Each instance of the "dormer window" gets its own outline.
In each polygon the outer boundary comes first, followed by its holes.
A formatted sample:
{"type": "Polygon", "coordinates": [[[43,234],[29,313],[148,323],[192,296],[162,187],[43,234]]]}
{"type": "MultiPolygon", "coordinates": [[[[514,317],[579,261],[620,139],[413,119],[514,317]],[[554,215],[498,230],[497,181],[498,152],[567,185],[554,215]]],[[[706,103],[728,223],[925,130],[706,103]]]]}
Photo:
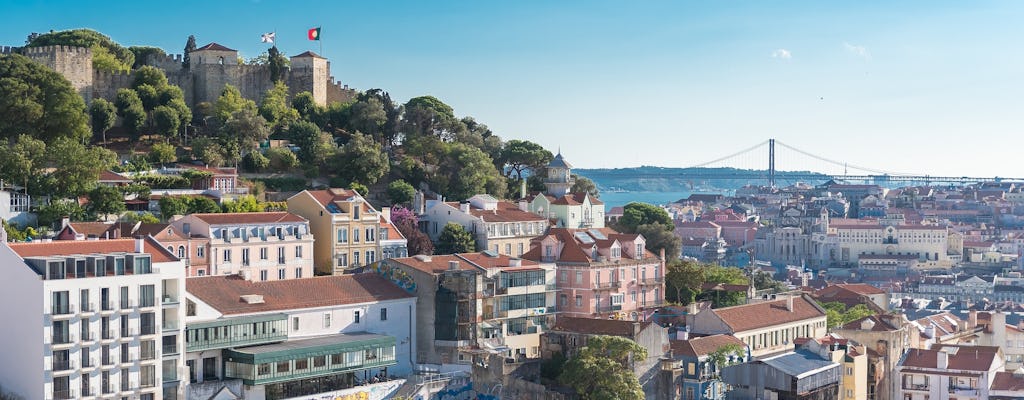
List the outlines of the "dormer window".
{"type": "Polygon", "coordinates": [[[642,259],[643,257],[644,249],[643,244],[638,243],[637,245],[636,243],[636,251],[634,255],[635,259],[642,259]]]}
{"type": "Polygon", "coordinates": [[[613,247],[612,249],[611,247],[611,256],[614,260],[615,259],[621,258],[621,248],[617,247],[613,247]]]}

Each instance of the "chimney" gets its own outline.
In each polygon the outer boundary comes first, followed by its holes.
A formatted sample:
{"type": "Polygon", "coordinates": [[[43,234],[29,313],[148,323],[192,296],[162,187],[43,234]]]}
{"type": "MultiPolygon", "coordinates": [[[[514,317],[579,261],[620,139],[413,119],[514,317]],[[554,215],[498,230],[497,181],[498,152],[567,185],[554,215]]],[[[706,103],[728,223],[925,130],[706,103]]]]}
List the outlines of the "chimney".
{"type": "Polygon", "coordinates": [[[929,338],[935,338],[935,325],[933,324],[929,324],[925,329],[925,335],[929,338]]]}
{"type": "MultiPolygon", "coordinates": [[[[521,182],[520,195],[520,199],[525,199],[527,195],[527,190],[526,179],[523,179],[521,182]]],[[[519,203],[521,204],[524,202],[522,201],[519,203]]],[[[522,204],[520,207],[522,208],[522,204]]]]}
{"type": "Polygon", "coordinates": [[[937,352],[937,368],[943,370],[948,368],[948,364],[949,360],[948,359],[949,355],[944,349],[937,352]]]}
{"type": "Polygon", "coordinates": [[[687,313],[690,315],[694,315],[698,313],[699,311],[698,307],[696,302],[691,302],[687,307],[687,313]]]}
{"type": "Polygon", "coordinates": [[[676,339],[679,340],[688,340],[688,331],[685,327],[684,329],[677,330],[676,334],[676,339]]]}
{"type": "Polygon", "coordinates": [[[969,312],[968,327],[972,329],[977,327],[977,310],[970,310],[969,312]]]}
{"type": "Polygon", "coordinates": [[[61,219],[61,229],[62,229],[66,228],[69,224],[70,223],[70,219],[69,216],[63,216],[61,219]]]}
{"type": "Polygon", "coordinates": [[[467,201],[466,203],[460,203],[460,209],[462,213],[469,214],[470,212],[470,205],[467,201]]]}
{"type": "Polygon", "coordinates": [[[528,204],[526,200],[519,200],[518,205],[518,207],[521,211],[528,212],[528,204]]]}
{"type": "Polygon", "coordinates": [[[459,261],[455,261],[453,260],[448,262],[449,270],[452,271],[456,271],[460,269],[459,266],[459,261]]]}
{"type": "Polygon", "coordinates": [[[787,311],[792,312],[794,311],[794,307],[793,302],[794,296],[792,295],[788,295],[786,301],[786,305],[787,311]]]}
{"type": "Polygon", "coordinates": [[[136,236],[135,237],[135,247],[134,252],[137,253],[144,253],[144,247],[145,239],[142,235],[138,235],[136,236]]]}
{"type": "Polygon", "coordinates": [[[391,221],[391,208],[389,207],[382,207],[380,211],[382,215],[387,221],[391,221]]]}

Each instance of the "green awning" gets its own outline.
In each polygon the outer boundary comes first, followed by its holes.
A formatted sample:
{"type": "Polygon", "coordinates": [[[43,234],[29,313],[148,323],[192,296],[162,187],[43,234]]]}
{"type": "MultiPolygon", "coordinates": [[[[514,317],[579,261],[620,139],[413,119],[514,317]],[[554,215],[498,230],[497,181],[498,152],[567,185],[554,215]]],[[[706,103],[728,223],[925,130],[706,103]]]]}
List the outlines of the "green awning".
{"type": "Polygon", "coordinates": [[[233,349],[224,349],[224,356],[227,361],[244,363],[253,365],[308,358],[312,357],[396,346],[396,339],[392,336],[364,333],[355,333],[353,334],[340,334],[302,339],[290,340],[278,343],[233,349]]]}

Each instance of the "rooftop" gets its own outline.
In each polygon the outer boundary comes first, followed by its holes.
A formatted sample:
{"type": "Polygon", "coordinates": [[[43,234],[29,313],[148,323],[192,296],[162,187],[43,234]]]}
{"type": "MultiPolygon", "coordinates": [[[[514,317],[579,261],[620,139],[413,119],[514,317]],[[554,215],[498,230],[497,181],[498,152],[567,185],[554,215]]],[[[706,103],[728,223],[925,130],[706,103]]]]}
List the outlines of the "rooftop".
{"type": "Polygon", "coordinates": [[[718,334],[714,335],[690,338],[689,340],[675,340],[671,342],[671,347],[674,355],[696,358],[707,355],[716,351],[720,348],[727,345],[736,345],[742,347],[746,346],[744,342],[731,335],[718,334]]]}
{"type": "Polygon", "coordinates": [[[260,282],[250,282],[236,275],[197,277],[188,279],[186,285],[187,292],[224,314],[241,314],[365,303],[414,297],[387,279],[375,274],[367,273],[363,274],[319,277],[260,282]],[[242,300],[242,296],[257,295],[264,297],[262,303],[248,303],[242,300]]]}
{"type": "Polygon", "coordinates": [[[634,337],[636,327],[644,329],[653,322],[638,322],[622,320],[582,318],[559,316],[551,330],[556,331],[577,333],[593,335],[608,335],[626,337],[634,337]]]}
{"type": "Polygon", "coordinates": [[[740,332],[787,323],[816,318],[825,318],[825,312],[811,300],[803,296],[795,296],[793,300],[793,311],[787,310],[787,299],[775,300],[709,310],[718,315],[721,320],[731,327],[734,332],[740,332]]]}
{"type": "MultiPolygon", "coordinates": [[[[9,243],[10,248],[23,258],[61,256],[87,254],[135,253],[136,239],[111,239],[105,240],[69,241],[37,242],[9,243]]],[[[152,263],[172,262],[180,261],[175,255],[169,252],[153,239],[147,237],[144,241],[144,252],[151,255],[152,263]]]]}
{"type": "Polygon", "coordinates": [[[527,268],[534,269],[540,264],[533,261],[519,259],[520,267],[511,266],[514,262],[512,257],[486,252],[462,253],[450,255],[418,256],[390,259],[390,261],[402,264],[423,272],[433,274],[439,274],[449,269],[449,262],[454,261],[459,262],[459,269],[466,271],[497,268],[504,269],[527,268]]]}
{"type": "Polygon", "coordinates": [[[287,212],[255,212],[251,213],[209,213],[191,214],[196,218],[201,220],[211,225],[258,224],[293,222],[306,222],[306,219],[298,215],[287,212]]]}

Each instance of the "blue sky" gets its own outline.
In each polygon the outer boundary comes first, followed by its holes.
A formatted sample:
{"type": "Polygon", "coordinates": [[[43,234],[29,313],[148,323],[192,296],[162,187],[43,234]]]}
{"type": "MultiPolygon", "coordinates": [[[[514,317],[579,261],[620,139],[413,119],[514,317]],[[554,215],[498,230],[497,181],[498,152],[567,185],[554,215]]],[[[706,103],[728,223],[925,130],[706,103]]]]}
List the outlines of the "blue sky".
{"type": "MultiPolygon", "coordinates": [[[[879,169],[943,175],[1024,176],[1017,157],[1023,147],[1024,73],[1024,3],[943,1],[905,2],[835,2],[531,1],[498,2],[184,1],[150,2],[14,1],[0,5],[7,15],[0,31],[0,45],[22,45],[28,33],[82,27],[97,29],[125,45],[154,45],[179,54],[189,34],[196,34],[200,46],[213,40],[252,57],[265,50],[259,34],[277,30],[279,49],[290,55],[319,48],[304,37],[307,28],[322,25],[323,49],[337,79],[358,89],[385,88],[398,102],[429,93],[452,105],[459,116],[474,116],[504,138],[526,138],[563,152],[576,167],[690,166],[728,154],[771,138],[828,158],[879,169]]],[[[780,150],[779,169],[818,168],[822,165],[780,150]]],[[[765,164],[765,154],[745,157],[736,166],[749,167],[765,164]]]]}

